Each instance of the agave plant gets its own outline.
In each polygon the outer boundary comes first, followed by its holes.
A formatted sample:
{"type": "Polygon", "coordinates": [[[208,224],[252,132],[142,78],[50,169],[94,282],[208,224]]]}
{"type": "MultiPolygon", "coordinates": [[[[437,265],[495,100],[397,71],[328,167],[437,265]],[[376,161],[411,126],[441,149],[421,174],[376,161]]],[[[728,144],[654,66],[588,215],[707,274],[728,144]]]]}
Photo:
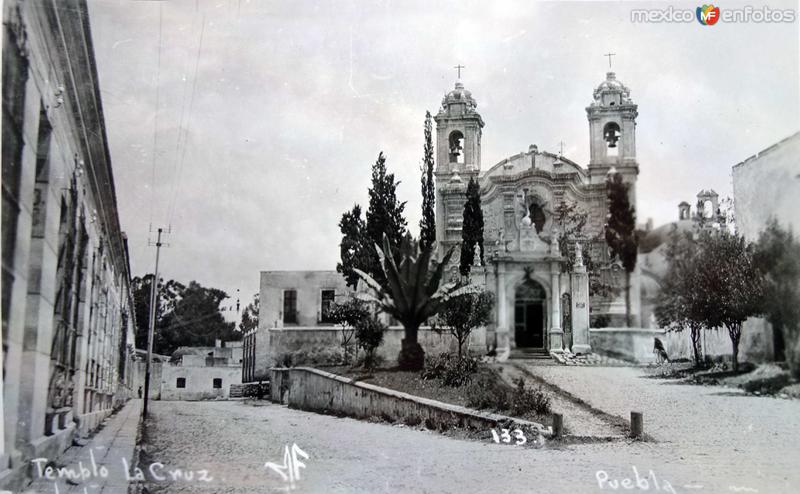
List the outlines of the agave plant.
{"type": "Polygon", "coordinates": [[[354,270],[370,290],[359,293],[358,298],[374,303],[383,311],[394,317],[403,325],[405,332],[398,360],[401,369],[410,370],[420,370],[424,364],[424,352],[418,341],[418,328],[442,310],[446,301],[452,297],[480,291],[477,285],[458,286],[454,283],[442,283],[444,271],[453,253],[453,249],[449,250],[440,263],[431,268],[431,259],[433,248],[421,248],[414,242],[404,250],[399,265],[395,260],[388,239],[384,236],[384,248],[375,247],[387,281],[385,288],[368,274],[358,269],[354,270]]]}

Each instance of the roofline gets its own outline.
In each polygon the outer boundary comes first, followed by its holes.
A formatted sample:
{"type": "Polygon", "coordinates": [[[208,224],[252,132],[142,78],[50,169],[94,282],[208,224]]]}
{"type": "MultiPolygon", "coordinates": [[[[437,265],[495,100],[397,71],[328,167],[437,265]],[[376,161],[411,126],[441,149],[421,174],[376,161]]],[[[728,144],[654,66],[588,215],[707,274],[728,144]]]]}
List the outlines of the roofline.
{"type": "Polygon", "coordinates": [[[773,151],[783,144],[795,138],[800,138],[800,130],[783,139],[760,151],[753,155],[738,163],[732,167],[734,169],[744,164],[754,160],[761,157],[766,154],[773,151]]]}

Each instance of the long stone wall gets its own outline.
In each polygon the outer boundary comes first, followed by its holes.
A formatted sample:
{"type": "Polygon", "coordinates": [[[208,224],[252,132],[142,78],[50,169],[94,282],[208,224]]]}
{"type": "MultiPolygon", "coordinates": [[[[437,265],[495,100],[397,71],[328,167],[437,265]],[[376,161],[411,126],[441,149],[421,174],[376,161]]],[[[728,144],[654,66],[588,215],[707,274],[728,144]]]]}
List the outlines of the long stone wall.
{"type": "MultiPolygon", "coordinates": [[[[693,355],[689,330],[677,332],[660,329],[632,328],[590,328],[590,342],[594,352],[638,363],[650,363],[656,360],[653,352],[654,338],[658,337],[663,343],[670,360],[686,359],[691,360],[693,355]]],[[[746,321],[742,330],[739,353],[739,361],[758,363],[772,360],[772,328],[764,319],[752,318],[746,321]]],[[[726,329],[705,330],[701,336],[701,347],[703,354],[715,359],[731,360],[732,352],[732,345],[726,329]]]]}
{"type": "Polygon", "coordinates": [[[548,431],[543,425],[496,414],[481,412],[454,405],[427,399],[353,380],[311,368],[296,367],[287,369],[279,368],[271,369],[271,400],[298,409],[353,417],[363,419],[374,417],[393,422],[400,422],[412,425],[423,423],[430,429],[443,429],[455,427],[484,431],[502,425],[506,427],[510,423],[526,432],[542,434],[548,431]]]}

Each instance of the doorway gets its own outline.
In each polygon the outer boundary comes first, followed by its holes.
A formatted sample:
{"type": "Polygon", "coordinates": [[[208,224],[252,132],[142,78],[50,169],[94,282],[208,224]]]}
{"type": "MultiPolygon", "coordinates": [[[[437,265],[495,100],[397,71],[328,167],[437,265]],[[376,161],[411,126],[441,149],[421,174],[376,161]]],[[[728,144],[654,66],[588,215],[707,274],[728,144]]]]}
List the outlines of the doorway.
{"type": "Polygon", "coordinates": [[[545,309],[546,295],[542,285],[532,280],[528,279],[517,288],[515,296],[515,340],[517,348],[524,348],[545,349],[544,331],[545,325],[545,309]]]}

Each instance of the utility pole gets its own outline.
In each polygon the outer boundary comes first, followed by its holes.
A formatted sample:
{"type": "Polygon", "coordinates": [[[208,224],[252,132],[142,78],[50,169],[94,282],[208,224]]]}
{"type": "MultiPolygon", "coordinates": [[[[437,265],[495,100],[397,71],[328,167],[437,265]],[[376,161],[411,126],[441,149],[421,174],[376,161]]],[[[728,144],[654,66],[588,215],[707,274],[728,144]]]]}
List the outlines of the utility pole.
{"type": "Polygon", "coordinates": [[[150,308],[149,321],[148,337],[147,356],[145,378],[143,409],[142,414],[143,418],[147,418],[149,397],[151,372],[153,344],[155,324],[156,308],[158,301],[159,263],[160,249],[163,245],[161,239],[163,228],[158,228],[157,232],[155,269],[154,276],[151,286],[150,308]]]}

